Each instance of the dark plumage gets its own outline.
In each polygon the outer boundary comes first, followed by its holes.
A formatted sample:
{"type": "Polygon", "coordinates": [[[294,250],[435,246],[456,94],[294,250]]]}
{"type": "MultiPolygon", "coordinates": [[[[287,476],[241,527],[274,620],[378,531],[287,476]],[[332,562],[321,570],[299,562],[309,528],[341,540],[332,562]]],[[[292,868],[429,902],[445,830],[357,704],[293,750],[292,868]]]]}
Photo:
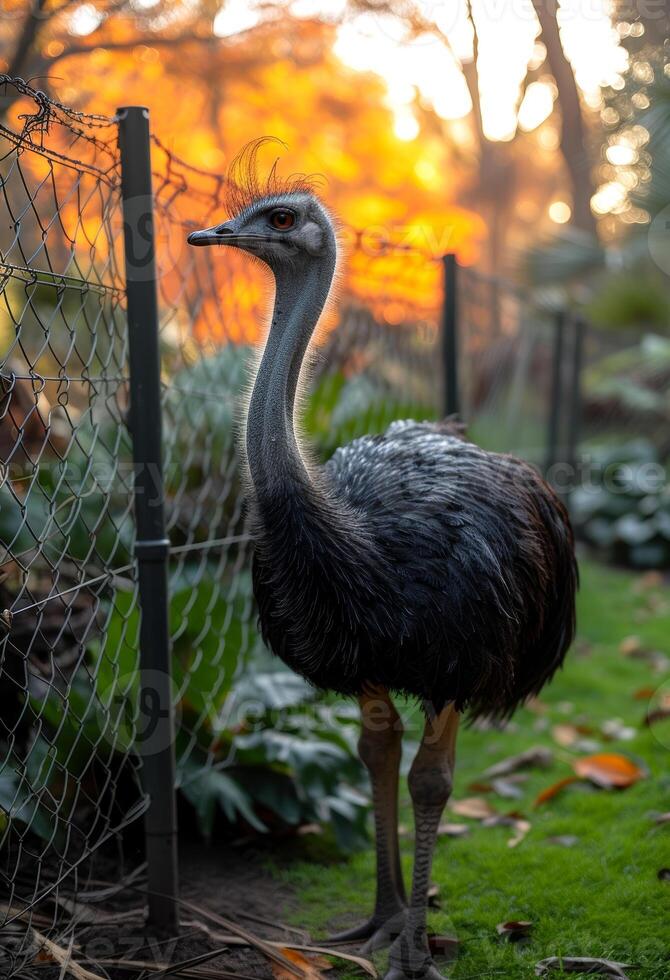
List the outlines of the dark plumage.
{"type": "Polygon", "coordinates": [[[573,636],[576,575],[572,535],[564,506],[531,466],[512,457],[486,452],[454,433],[453,423],[394,422],[383,435],[363,437],[338,450],[316,476],[324,491],[341,505],[334,513],[324,511],[322,499],[297,498],[290,485],[276,487],[262,514],[255,513],[256,551],[253,574],[264,640],[280,658],[316,686],[358,695],[371,683],[430,702],[437,712],[450,700],[474,714],[507,715],[528,695],[536,693],[560,665],[573,636]]]}
{"type": "Polygon", "coordinates": [[[304,355],[332,284],[337,256],[334,222],[302,178],[284,185],[273,170],[263,189],[255,178],[255,146],[242,155],[234,199],[241,211],[231,221],[190,235],[194,245],[225,244],[242,248],[262,259],[274,273],[276,292],[272,322],[249,404],[245,437],[251,514],[256,543],[253,577],[263,635],[271,650],[316,686],[359,696],[363,723],[359,751],[371,775],[376,826],[377,888],[374,912],[368,921],[338,938],[367,940],[366,952],[392,941],[386,980],[440,980],[426,939],[426,896],[440,815],[451,792],[459,711],[505,717],[527,696],[538,691],[560,665],[573,636],[576,571],[571,530],[564,506],[531,466],[514,458],[486,452],[463,439],[455,423],[395,422],[383,435],[363,437],[340,449],[324,467],[310,468],[305,462],[294,427],[296,393],[304,355]],[[397,806],[402,724],[388,691],[419,697],[426,711],[425,734],[408,776],[416,827],[413,887],[407,902],[398,849],[397,806]]]}

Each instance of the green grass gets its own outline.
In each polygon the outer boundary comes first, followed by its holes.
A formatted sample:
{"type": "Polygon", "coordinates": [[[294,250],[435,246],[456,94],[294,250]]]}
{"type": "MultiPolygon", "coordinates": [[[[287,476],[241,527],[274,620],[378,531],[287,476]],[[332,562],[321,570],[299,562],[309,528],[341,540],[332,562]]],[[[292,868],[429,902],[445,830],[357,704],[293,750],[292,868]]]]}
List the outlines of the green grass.
{"type": "MultiPolygon", "coordinates": [[[[646,648],[670,653],[670,601],[665,588],[645,588],[639,577],[582,560],[577,641],[562,672],[540,696],[546,712],[519,711],[507,731],[461,731],[453,801],[474,794],[468,787],[491,764],[535,744],[552,747],[556,758],[550,770],[531,770],[520,800],[506,800],[489,793],[486,798],[502,813],[520,810],[533,824],[526,838],[513,850],[506,845],[512,831],[507,827],[486,828],[472,820],[469,837],[439,839],[432,878],[440,887],[442,909],[430,913],[430,929],[459,937],[459,959],[449,966],[442,964],[444,974],[457,980],[477,977],[532,978],[537,961],[553,955],[600,956],[636,965],[631,978],[670,978],[670,883],[657,880],[658,869],[670,865],[670,824],[655,825],[652,815],[670,810],[670,719],[659,722],[652,732],[640,724],[648,703],[633,697],[643,687],[659,688],[667,678],[646,660],[623,655],[618,648],[623,638],[635,633],[646,648]],[[588,724],[603,751],[619,752],[643,763],[650,775],[634,786],[621,791],[603,791],[579,782],[539,808],[532,806],[537,793],[570,772],[570,760],[584,752],[558,747],[550,731],[558,723],[588,724]],[[513,918],[533,921],[532,937],[526,944],[511,944],[497,938],[496,924],[513,918]],[[637,730],[634,740],[605,742],[598,726],[615,717],[637,730]],[[556,835],[575,835],[579,841],[568,849],[547,840],[556,835]]],[[[277,871],[294,887],[298,902],[292,919],[318,937],[357,921],[370,911],[373,896],[374,860],[372,848],[347,859],[336,859],[325,841],[316,839],[308,850],[309,858],[277,871]]],[[[403,864],[407,881],[412,868],[411,832],[402,841],[403,864]]],[[[411,827],[411,806],[403,779],[401,822],[411,827]]],[[[384,952],[375,960],[383,976],[386,960],[384,952]]],[[[335,975],[349,979],[361,974],[344,970],[335,975]]],[[[446,811],[445,820],[464,822],[446,811]]]]}

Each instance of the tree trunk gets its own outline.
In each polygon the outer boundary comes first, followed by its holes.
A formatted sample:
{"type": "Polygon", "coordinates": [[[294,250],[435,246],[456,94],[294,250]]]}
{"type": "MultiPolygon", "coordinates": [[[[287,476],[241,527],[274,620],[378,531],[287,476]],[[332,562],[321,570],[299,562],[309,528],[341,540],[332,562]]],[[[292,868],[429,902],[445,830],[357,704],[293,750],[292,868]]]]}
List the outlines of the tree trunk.
{"type": "Polygon", "coordinates": [[[573,209],[572,224],[597,237],[597,225],[589,203],[595,191],[586,139],[585,126],[579,94],[573,71],[562,47],[557,18],[557,0],[532,0],[541,27],[542,39],[546,47],[548,62],[556,83],[562,119],[560,147],[568,172],[572,189],[573,209]]]}

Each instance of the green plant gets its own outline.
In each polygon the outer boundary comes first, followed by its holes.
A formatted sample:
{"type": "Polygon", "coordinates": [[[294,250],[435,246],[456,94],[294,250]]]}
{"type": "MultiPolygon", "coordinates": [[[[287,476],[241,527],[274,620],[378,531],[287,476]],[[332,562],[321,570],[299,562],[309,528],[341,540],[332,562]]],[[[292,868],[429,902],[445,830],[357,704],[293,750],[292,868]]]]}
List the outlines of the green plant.
{"type": "Polygon", "coordinates": [[[576,489],[571,497],[572,515],[577,534],[612,560],[637,568],[670,568],[670,489],[665,468],[652,444],[642,439],[614,448],[607,447],[594,450],[590,455],[589,482],[576,489]]]}
{"type": "MultiPolygon", "coordinates": [[[[248,623],[251,591],[250,575],[238,574],[233,585],[215,579],[212,569],[198,575],[187,569],[176,583],[170,609],[173,644],[173,675],[178,724],[177,739],[178,783],[185,799],[193,806],[202,835],[211,836],[217,814],[230,824],[241,823],[259,833],[284,831],[317,821],[330,824],[341,848],[349,851],[364,842],[367,802],[358,789],[362,772],[356,753],[355,710],[325,704],[303,680],[280,666],[268,653],[248,623]]],[[[0,745],[0,808],[11,815],[11,821],[47,840],[63,843],[82,797],[95,801],[98,785],[105,785],[104,773],[114,772],[116,783],[124,772],[139,788],[140,684],[138,653],[139,615],[135,590],[117,589],[106,603],[104,635],[89,645],[87,660],[62,693],[50,684],[41,696],[30,696],[29,705],[35,724],[25,764],[17,751],[0,745]]]]}
{"type": "Polygon", "coordinates": [[[585,308],[587,319],[596,326],[608,329],[654,329],[667,332],[670,325],[670,300],[667,293],[667,287],[657,270],[647,264],[643,267],[633,270],[608,274],[599,283],[592,298],[585,308]]]}

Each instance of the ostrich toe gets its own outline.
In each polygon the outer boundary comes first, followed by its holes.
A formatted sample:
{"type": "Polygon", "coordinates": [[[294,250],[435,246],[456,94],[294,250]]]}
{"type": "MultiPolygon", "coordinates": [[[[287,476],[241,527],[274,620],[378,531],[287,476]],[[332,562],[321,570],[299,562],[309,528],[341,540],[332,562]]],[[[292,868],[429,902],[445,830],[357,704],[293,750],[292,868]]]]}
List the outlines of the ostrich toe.
{"type": "Polygon", "coordinates": [[[327,944],[336,944],[350,942],[365,941],[359,952],[364,955],[390,945],[401,933],[406,921],[406,910],[402,909],[387,918],[374,914],[367,920],[359,925],[337,933],[323,941],[327,944]]]}
{"type": "Polygon", "coordinates": [[[402,968],[393,965],[385,975],[384,980],[444,980],[443,974],[438,971],[434,963],[431,961],[424,966],[420,972],[412,970],[406,971],[402,968]]]}

